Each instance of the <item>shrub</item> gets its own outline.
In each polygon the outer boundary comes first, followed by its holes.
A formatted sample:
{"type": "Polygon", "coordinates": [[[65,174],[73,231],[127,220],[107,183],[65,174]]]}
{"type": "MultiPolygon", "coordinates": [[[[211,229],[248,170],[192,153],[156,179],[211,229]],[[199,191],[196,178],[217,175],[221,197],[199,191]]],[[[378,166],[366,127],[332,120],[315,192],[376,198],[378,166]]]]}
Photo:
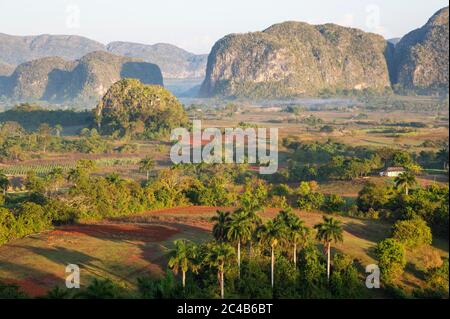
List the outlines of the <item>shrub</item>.
{"type": "Polygon", "coordinates": [[[428,227],[426,222],[420,218],[416,218],[412,220],[397,221],[394,225],[393,230],[392,237],[405,245],[412,248],[421,245],[430,245],[432,242],[432,235],[430,227],[428,227]]]}
{"type": "Polygon", "coordinates": [[[446,292],[448,299],[449,285],[449,260],[445,259],[441,266],[432,268],[427,272],[426,277],[426,282],[428,287],[434,290],[446,292]]]}
{"type": "Polygon", "coordinates": [[[380,242],[376,247],[375,253],[379,264],[380,270],[384,280],[389,283],[401,275],[406,264],[405,251],[403,244],[396,240],[397,239],[389,238],[380,242]]]}
{"type": "Polygon", "coordinates": [[[346,203],[344,199],[338,195],[334,194],[333,194],[326,196],[325,201],[323,205],[323,209],[328,212],[338,212],[343,210],[345,206],[346,203]]]}

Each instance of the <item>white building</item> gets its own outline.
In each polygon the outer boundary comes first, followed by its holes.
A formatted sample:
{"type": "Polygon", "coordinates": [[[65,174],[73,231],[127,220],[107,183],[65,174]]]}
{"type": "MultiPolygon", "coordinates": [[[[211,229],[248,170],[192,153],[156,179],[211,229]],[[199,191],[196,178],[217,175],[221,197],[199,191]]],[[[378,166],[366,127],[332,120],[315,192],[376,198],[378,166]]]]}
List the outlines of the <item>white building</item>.
{"type": "Polygon", "coordinates": [[[380,176],[391,177],[397,177],[406,171],[405,170],[403,167],[389,167],[384,170],[385,171],[380,172],[380,176]]]}

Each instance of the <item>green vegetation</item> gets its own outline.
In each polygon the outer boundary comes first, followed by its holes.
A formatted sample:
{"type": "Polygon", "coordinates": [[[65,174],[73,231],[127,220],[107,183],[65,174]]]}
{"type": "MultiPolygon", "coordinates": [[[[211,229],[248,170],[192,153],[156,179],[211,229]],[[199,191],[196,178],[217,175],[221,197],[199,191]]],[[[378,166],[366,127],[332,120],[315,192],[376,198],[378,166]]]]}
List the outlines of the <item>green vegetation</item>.
{"type": "Polygon", "coordinates": [[[384,280],[389,283],[398,277],[402,273],[406,263],[404,246],[399,242],[392,238],[388,238],[379,243],[376,248],[376,253],[379,264],[380,269],[384,280]]]}
{"type": "Polygon", "coordinates": [[[182,106],[174,96],[170,92],[159,86],[144,85],[137,80],[129,79],[125,79],[114,84],[105,95],[95,111],[97,124],[102,134],[121,136],[141,137],[150,138],[163,134],[168,134],[172,128],[184,126],[187,124],[187,116],[182,106]]]}
{"type": "Polygon", "coordinates": [[[60,136],[64,128],[69,127],[90,127],[94,122],[94,120],[92,112],[86,111],[78,112],[71,110],[48,110],[36,105],[24,103],[16,106],[13,108],[4,112],[0,113],[0,123],[9,122],[13,122],[17,123],[23,127],[29,132],[36,131],[41,125],[45,123],[56,129],[61,125],[62,129],[57,130],[56,135],[60,136]]]}

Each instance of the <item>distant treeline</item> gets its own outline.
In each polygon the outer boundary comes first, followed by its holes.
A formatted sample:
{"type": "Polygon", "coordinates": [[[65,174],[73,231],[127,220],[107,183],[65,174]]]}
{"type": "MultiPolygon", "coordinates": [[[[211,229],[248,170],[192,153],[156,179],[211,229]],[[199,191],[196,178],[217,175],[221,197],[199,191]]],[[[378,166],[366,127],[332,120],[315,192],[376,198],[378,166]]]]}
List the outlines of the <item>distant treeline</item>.
{"type": "Polygon", "coordinates": [[[0,122],[16,122],[29,131],[34,131],[38,129],[41,124],[46,123],[51,126],[60,125],[64,127],[75,126],[79,126],[90,127],[94,122],[92,112],[88,111],[60,110],[48,110],[36,105],[26,104],[21,104],[7,111],[0,113],[0,122]]]}

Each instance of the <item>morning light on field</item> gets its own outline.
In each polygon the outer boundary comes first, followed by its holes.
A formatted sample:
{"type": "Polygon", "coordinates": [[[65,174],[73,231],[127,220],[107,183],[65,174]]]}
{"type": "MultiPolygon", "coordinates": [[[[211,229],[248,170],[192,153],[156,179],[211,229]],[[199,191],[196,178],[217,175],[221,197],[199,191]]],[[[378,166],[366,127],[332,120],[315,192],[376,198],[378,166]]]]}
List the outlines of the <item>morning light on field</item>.
{"type": "Polygon", "coordinates": [[[144,1],[35,1],[17,0],[0,3],[0,299],[175,299],[174,313],[207,316],[223,314],[257,314],[267,316],[277,312],[277,302],[288,299],[300,307],[309,299],[449,299],[449,10],[447,1],[291,1],[166,1],[159,3],[144,1]],[[217,310],[207,304],[216,298],[223,303],[217,310]],[[202,307],[189,302],[204,300],[202,307]]]}

